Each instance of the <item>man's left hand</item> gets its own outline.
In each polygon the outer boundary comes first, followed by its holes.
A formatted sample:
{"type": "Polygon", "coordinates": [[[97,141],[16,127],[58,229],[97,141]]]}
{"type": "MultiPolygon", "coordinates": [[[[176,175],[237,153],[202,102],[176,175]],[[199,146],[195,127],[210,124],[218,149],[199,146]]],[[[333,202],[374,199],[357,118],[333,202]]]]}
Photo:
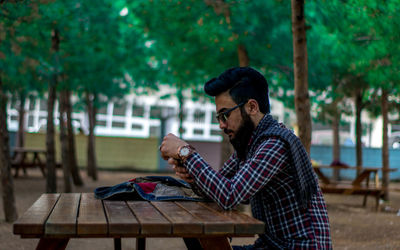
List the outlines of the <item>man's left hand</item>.
{"type": "Polygon", "coordinates": [[[176,136],[174,134],[170,133],[163,138],[163,141],[160,146],[161,156],[162,154],[163,159],[167,160],[170,158],[178,159],[179,158],[178,153],[179,148],[188,144],[189,143],[187,143],[176,136]]]}

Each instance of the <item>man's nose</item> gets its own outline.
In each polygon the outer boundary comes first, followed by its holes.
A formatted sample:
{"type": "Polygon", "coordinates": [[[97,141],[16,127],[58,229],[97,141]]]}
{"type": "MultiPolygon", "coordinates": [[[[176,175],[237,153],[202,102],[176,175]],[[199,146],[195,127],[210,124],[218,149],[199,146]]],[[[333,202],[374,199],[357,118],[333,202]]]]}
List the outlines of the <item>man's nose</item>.
{"type": "Polygon", "coordinates": [[[222,131],[224,129],[227,128],[227,123],[222,121],[219,121],[219,126],[222,131]]]}

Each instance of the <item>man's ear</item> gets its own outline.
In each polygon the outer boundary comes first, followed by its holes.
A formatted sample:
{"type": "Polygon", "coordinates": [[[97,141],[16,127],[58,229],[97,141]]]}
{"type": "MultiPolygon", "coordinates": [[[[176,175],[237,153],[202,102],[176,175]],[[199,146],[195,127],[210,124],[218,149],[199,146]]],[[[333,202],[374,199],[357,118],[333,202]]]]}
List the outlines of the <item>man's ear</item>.
{"type": "Polygon", "coordinates": [[[253,114],[253,115],[258,113],[259,111],[260,113],[258,102],[254,99],[249,99],[247,105],[246,104],[246,109],[249,115],[253,114]]]}

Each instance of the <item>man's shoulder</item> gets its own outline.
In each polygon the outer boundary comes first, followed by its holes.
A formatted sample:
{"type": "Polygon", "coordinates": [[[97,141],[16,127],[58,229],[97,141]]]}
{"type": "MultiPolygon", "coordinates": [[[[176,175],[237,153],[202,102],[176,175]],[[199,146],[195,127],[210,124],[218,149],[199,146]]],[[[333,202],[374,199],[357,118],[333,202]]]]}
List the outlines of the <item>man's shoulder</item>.
{"type": "Polygon", "coordinates": [[[289,145],[288,142],[281,137],[276,135],[270,135],[272,136],[267,136],[262,138],[256,146],[259,149],[287,149],[288,145],[289,145]]]}
{"type": "Polygon", "coordinates": [[[269,138],[278,138],[283,141],[289,144],[291,144],[300,139],[295,135],[294,131],[286,127],[282,124],[279,124],[279,126],[270,127],[263,131],[259,136],[260,140],[261,139],[267,140],[269,138]]]}

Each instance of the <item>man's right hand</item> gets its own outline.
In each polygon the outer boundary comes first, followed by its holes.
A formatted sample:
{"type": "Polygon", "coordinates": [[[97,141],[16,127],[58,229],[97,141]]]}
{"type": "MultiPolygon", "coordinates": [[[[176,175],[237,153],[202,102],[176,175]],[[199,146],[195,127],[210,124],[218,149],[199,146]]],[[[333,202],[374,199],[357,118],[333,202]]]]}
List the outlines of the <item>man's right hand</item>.
{"type": "Polygon", "coordinates": [[[173,169],[174,169],[176,175],[180,178],[189,183],[195,182],[192,176],[190,175],[185,167],[181,165],[179,161],[173,158],[169,158],[168,161],[169,164],[173,165],[173,169]]]}

